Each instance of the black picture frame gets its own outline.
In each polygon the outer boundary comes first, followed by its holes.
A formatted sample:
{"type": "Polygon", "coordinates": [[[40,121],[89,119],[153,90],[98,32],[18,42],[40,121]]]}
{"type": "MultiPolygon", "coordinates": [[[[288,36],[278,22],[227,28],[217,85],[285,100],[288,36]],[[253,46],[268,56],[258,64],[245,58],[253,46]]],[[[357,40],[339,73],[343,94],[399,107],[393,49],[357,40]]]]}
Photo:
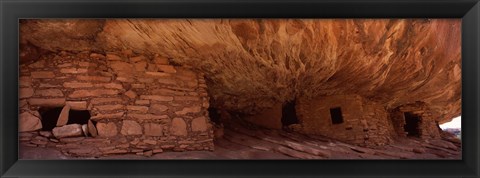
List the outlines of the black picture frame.
{"type": "Polygon", "coordinates": [[[117,177],[149,176],[160,177],[330,177],[475,177],[480,176],[479,161],[479,105],[480,13],[480,4],[478,0],[325,0],[199,0],[128,1],[61,0],[41,0],[37,1],[23,0],[0,0],[0,9],[1,29],[0,93],[0,177],[104,177],[108,176],[117,177]],[[463,152],[462,160],[345,160],[294,160],[290,161],[258,160],[100,160],[18,160],[17,132],[18,104],[18,18],[185,18],[193,18],[396,18],[462,18],[462,132],[463,152]]]}

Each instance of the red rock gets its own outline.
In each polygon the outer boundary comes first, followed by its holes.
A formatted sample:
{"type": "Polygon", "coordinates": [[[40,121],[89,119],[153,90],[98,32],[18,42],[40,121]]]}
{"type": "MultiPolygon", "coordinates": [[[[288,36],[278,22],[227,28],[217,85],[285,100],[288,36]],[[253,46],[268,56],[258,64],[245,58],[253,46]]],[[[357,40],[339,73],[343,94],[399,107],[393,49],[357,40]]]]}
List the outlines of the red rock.
{"type": "Polygon", "coordinates": [[[185,121],[181,118],[174,118],[172,121],[170,129],[170,134],[177,136],[187,136],[187,132],[186,127],[187,127],[185,121]]]}
{"type": "Polygon", "coordinates": [[[93,84],[92,83],[84,82],[66,82],[62,84],[64,85],[63,86],[66,88],[88,88],[93,87],[93,84]]]}
{"type": "Polygon", "coordinates": [[[193,119],[191,125],[192,131],[197,132],[203,132],[207,131],[208,127],[207,125],[207,121],[205,117],[201,116],[203,117],[200,117],[193,119]]]}
{"type": "Polygon", "coordinates": [[[67,124],[69,119],[69,113],[71,108],[70,105],[65,105],[61,111],[60,115],[59,116],[57,121],[56,126],[59,127],[63,126],[67,124]]]}
{"type": "Polygon", "coordinates": [[[83,136],[83,132],[80,124],[70,124],[69,125],[65,125],[60,127],[55,127],[52,131],[53,135],[57,138],[71,137],[82,136],[83,136]]]}
{"type": "Polygon", "coordinates": [[[194,107],[188,107],[184,108],[180,111],[175,112],[175,114],[180,115],[184,115],[190,113],[197,113],[201,111],[201,107],[197,106],[192,106],[194,107]]]}
{"type": "Polygon", "coordinates": [[[161,71],[167,73],[176,73],[176,68],[175,70],[174,66],[168,65],[157,65],[157,68],[161,71]]]}
{"type": "Polygon", "coordinates": [[[168,111],[168,106],[167,106],[160,104],[152,104],[149,109],[149,113],[160,115],[161,114],[166,114],[167,109],[168,111]]]}
{"type": "Polygon", "coordinates": [[[135,121],[129,120],[123,120],[123,126],[122,124],[121,134],[124,135],[141,135],[142,133],[142,129],[140,125],[135,121]]]}
{"type": "Polygon", "coordinates": [[[103,123],[99,122],[96,124],[96,128],[99,136],[104,137],[111,137],[116,136],[118,132],[117,130],[117,126],[113,122],[103,123]]]}
{"type": "Polygon", "coordinates": [[[109,82],[111,81],[111,77],[97,76],[76,76],[77,80],[84,81],[89,81],[104,82],[109,82]]]}
{"type": "Polygon", "coordinates": [[[137,63],[135,62],[145,61],[148,59],[146,57],[142,55],[143,56],[130,57],[129,60],[130,58],[130,62],[137,63]]]}
{"type": "Polygon", "coordinates": [[[93,137],[99,136],[98,135],[98,134],[97,130],[94,125],[92,121],[90,120],[89,120],[87,125],[88,129],[88,133],[93,137]]]}
{"type": "Polygon", "coordinates": [[[68,101],[67,100],[66,105],[69,105],[70,106],[72,110],[87,110],[87,102],[85,101],[68,101]]]}
{"type": "Polygon", "coordinates": [[[119,119],[123,117],[124,113],[125,112],[116,112],[118,113],[108,114],[98,114],[94,116],[93,115],[90,119],[94,121],[98,121],[104,119],[119,119]]]}
{"type": "Polygon", "coordinates": [[[58,89],[47,89],[45,90],[37,90],[35,91],[35,95],[46,97],[60,97],[64,96],[62,91],[58,89]]]}
{"type": "Polygon", "coordinates": [[[30,105],[39,106],[44,106],[44,107],[48,106],[53,107],[64,106],[65,104],[65,98],[53,98],[49,99],[39,98],[31,98],[27,100],[30,105]]]}
{"type": "Polygon", "coordinates": [[[141,95],[140,98],[144,100],[145,100],[149,99],[147,100],[163,101],[173,101],[173,97],[171,96],[167,96],[151,95],[141,95]]]}
{"type": "Polygon", "coordinates": [[[91,97],[95,97],[109,95],[116,95],[120,93],[119,90],[105,89],[95,89],[93,90],[76,90],[71,94],[68,96],[71,98],[78,98],[91,97]]]}
{"type": "Polygon", "coordinates": [[[106,57],[107,60],[114,61],[121,61],[122,59],[122,58],[115,54],[107,54],[106,57]]]}
{"type": "Polygon", "coordinates": [[[136,112],[141,113],[147,113],[149,109],[148,107],[144,106],[138,106],[132,105],[128,105],[127,108],[127,110],[136,112]]]}
{"type": "Polygon", "coordinates": [[[169,63],[169,62],[168,58],[164,57],[156,56],[153,60],[155,64],[161,64],[168,65],[169,63]]]}
{"type": "Polygon", "coordinates": [[[138,96],[137,95],[134,91],[130,90],[124,93],[127,97],[128,97],[132,99],[134,99],[138,96]]]}
{"type": "Polygon", "coordinates": [[[34,131],[38,130],[42,128],[42,124],[40,119],[32,114],[28,112],[24,112],[19,115],[19,129],[18,127],[19,132],[25,132],[34,131]]]}
{"type": "Polygon", "coordinates": [[[50,78],[54,78],[55,76],[55,74],[53,72],[49,71],[34,71],[36,72],[31,72],[31,77],[35,79],[39,79],[48,78],[46,79],[50,78]]]}
{"type": "Polygon", "coordinates": [[[145,123],[144,126],[145,135],[148,136],[163,136],[163,126],[161,124],[149,123],[145,123]]]}
{"type": "Polygon", "coordinates": [[[19,91],[19,97],[20,99],[32,97],[34,93],[34,90],[31,88],[20,88],[19,91]]]}

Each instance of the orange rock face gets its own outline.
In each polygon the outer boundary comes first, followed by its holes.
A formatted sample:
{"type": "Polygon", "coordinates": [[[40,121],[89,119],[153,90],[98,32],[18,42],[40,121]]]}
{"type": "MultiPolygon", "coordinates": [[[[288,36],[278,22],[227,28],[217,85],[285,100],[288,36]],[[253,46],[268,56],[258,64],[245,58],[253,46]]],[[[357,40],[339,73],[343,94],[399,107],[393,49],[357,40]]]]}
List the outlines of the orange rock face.
{"type": "MultiPolygon", "coordinates": [[[[165,56],[169,59],[158,59],[160,65],[164,61],[191,66],[205,75],[213,107],[221,106],[225,109],[245,113],[257,113],[275,105],[298,97],[311,98],[328,95],[356,94],[380,104],[388,110],[411,103],[420,102],[424,103],[432,110],[432,117],[441,123],[448,121],[461,113],[461,21],[454,19],[337,19],[333,20],[325,19],[214,19],[191,20],[187,19],[161,20],[133,20],[110,19],[106,20],[33,20],[21,21],[21,43],[31,44],[44,50],[58,51],[62,50],[79,51],[90,50],[107,52],[122,49],[131,49],[136,53],[165,56]]],[[[42,77],[52,77],[46,72],[35,76],[42,77]]],[[[146,70],[155,68],[158,66],[147,66],[146,70]]]]}

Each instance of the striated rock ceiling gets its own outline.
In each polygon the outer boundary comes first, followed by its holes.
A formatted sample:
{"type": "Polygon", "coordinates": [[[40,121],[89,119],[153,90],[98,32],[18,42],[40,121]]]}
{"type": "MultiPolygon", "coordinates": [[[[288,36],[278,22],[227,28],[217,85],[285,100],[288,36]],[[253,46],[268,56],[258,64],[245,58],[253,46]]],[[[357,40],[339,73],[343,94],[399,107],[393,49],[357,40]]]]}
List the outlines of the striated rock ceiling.
{"type": "Polygon", "coordinates": [[[420,101],[425,102],[434,112],[441,124],[461,114],[461,19],[267,19],[121,19],[89,20],[22,20],[20,28],[21,34],[21,50],[28,51],[28,43],[42,49],[52,51],[91,51],[104,52],[131,49],[135,52],[150,55],[158,54],[170,58],[173,62],[183,65],[189,65],[206,74],[213,106],[244,113],[252,113],[299,96],[313,97],[321,95],[344,94],[355,93],[377,102],[383,103],[387,109],[392,109],[404,104],[420,101]]]}

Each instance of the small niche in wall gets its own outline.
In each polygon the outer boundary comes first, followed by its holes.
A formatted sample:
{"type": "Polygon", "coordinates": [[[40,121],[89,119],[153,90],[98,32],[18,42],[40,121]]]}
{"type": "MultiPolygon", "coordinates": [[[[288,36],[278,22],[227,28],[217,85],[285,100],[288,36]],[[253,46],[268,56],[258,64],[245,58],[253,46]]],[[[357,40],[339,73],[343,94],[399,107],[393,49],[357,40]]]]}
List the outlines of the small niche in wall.
{"type": "Polygon", "coordinates": [[[340,124],[344,122],[343,120],[342,111],[341,113],[341,108],[339,107],[334,107],[336,108],[331,108],[330,111],[331,118],[332,122],[332,124],[340,124]]]}

